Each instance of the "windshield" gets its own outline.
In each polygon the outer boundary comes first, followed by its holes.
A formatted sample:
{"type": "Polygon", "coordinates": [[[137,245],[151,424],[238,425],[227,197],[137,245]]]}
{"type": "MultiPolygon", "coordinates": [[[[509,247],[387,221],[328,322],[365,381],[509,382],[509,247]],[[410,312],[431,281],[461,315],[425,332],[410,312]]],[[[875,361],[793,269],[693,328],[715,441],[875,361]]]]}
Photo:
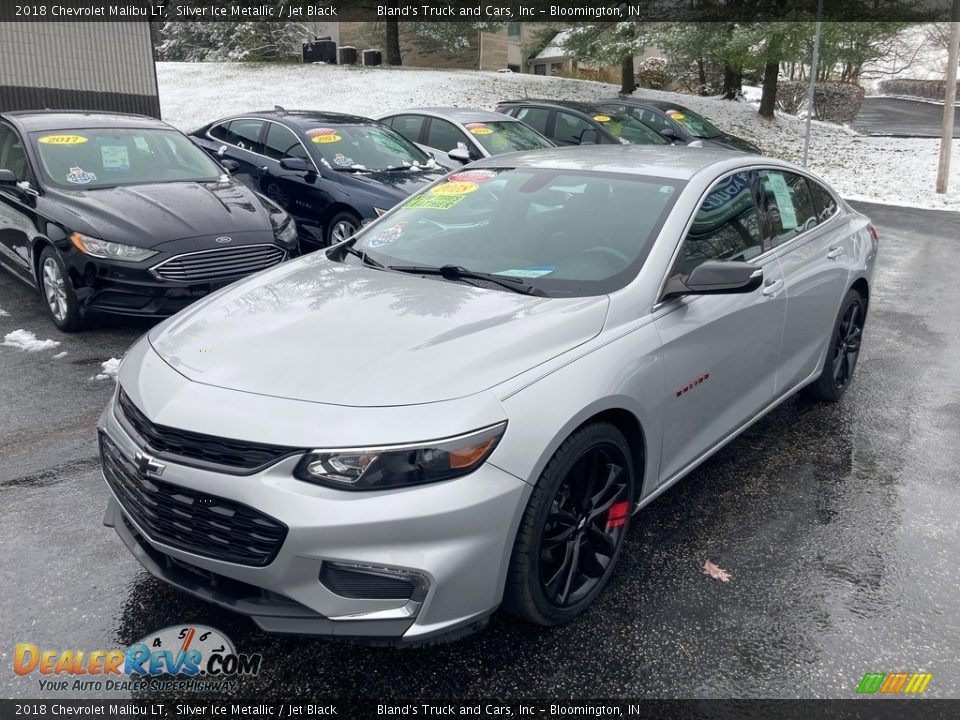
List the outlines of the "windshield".
{"type": "Polygon", "coordinates": [[[488,122],[467,123],[465,127],[489,154],[494,155],[516,151],[532,150],[553,147],[551,142],[524,123],[516,121],[488,122]]]}
{"type": "Polygon", "coordinates": [[[706,119],[687,109],[684,108],[680,109],[669,109],[665,110],[665,114],[672,120],[683,127],[687,132],[696,137],[701,138],[711,138],[719,136],[723,133],[706,119]]]}
{"type": "Polygon", "coordinates": [[[172,129],[112,128],[88,128],[90,129],[45,131],[31,134],[43,174],[47,182],[57,187],[71,189],[89,189],[140,184],[184,181],[215,182],[224,172],[184,135],[172,129]]]}
{"type": "Polygon", "coordinates": [[[638,272],[683,183],[675,180],[598,172],[532,168],[496,168],[459,171],[411,198],[357,235],[356,249],[383,266],[457,266],[469,270],[522,280],[552,296],[582,296],[608,293],[627,284],[638,272]]]}
{"type": "Polygon", "coordinates": [[[309,128],[304,131],[310,140],[314,150],[335,170],[378,171],[425,166],[430,164],[430,158],[413,144],[389,128],[365,125],[309,128]]]}
{"type": "Polygon", "coordinates": [[[592,118],[616,137],[631,144],[669,144],[669,141],[664,138],[657,132],[640,121],[628,115],[612,114],[606,113],[596,115],[592,118]]]}

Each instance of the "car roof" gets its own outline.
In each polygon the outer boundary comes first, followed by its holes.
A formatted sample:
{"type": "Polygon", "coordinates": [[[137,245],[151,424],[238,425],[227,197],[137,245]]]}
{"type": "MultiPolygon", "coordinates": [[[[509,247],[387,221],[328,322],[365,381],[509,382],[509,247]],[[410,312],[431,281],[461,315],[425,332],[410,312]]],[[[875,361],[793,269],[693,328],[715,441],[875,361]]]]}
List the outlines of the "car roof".
{"type": "MultiPolygon", "coordinates": [[[[725,164],[724,170],[757,165],[756,155],[731,150],[676,146],[634,145],[589,145],[544,149],[498,155],[475,162],[469,167],[525,167],[546,169],[581,170],[688,180],[706,168],[716,164],[725,164]]],[[[792,167],[787,163],[769,158],[763,158],[764,164],[792,167]]]]}
{"type": "Polygon", "coordinates": [[[54,110],[43,110],[41,111],[15,111],[3,113],[2,116],[26,132],[72,129],[113,128],[142,128],[171,129],[170,125],[151,117],[133,114],[54,110]]]}
{"type": "Polygon", "coordinates": [[[610,103],[619,102],[627,105],[652,107],[661,110],[677,109],[690,112],[686,107],[674,102],[661,100],[631,97],[619,97],[617,98],[612,98],[602,101],[604,103],[610,103]]]}
{"type": "Polygon", "coordinates": [[[434,116],[448,119],[461,124],[476,122],[520,122],[511,117],[497,112],[475,108],[447,107],[418,107],[389,113],[383,117],[393,117],[398,115],[417,114],[434,116]]]}
{"type": "Polygon", "coordinates": [[[533,99],[529,99],[504,101],[499,105],[514,105],[523,104],[540,105],[575,110],[587,114],[596,112],[599,108],[599,103],[591,103],[580,101],[533,99]]]}
{"type": "Polygon", "coordinates": [[[334,112],[310,110],[297,110],[275,109],[243,113],[239,113],[222,119],[216,122],[222,122],[237,118],[247,117],[286,121],[300,128],[310,128],[319,125],[368,125],[377,124],[377,121],[367,117],[357,115],[334,112]]]}

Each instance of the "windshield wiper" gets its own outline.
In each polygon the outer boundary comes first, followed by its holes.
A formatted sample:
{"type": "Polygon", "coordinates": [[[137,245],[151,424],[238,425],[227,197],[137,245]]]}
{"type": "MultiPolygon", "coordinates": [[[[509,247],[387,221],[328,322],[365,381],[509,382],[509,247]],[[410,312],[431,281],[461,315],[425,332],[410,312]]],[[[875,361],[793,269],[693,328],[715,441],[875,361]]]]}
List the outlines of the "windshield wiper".
{"type": "Polygon", "coordinates": [[[437,267],[433,266],[402,265],[398,266],[391,265],[386,268],[395,271],[415,274],[438,275],[449,280],[465,280],[472,279],[488,281],[517,293],[544,297],[548,295],[542,290],[529,284],[518,278],[505,277],[490,273],[472,271],[461,266],[445,265],[437,267]]]}
{"type": "Polygon", "coordinates": [[[364,167],[352,166],[347,167],[334,167],[333,170],[337,172],[349,172],[356,173],[367,172],[371,172],[368,168],[364,167]]]}
{"type": "Polygon", "coordinates": [[[370,257],[365,251],[352,247],[355,242],[355,238],[350,238],[342,248],[343,252],[348,253],[357,257],[366,265],[378,269],[384,269],[384,265],[370,257]]]}

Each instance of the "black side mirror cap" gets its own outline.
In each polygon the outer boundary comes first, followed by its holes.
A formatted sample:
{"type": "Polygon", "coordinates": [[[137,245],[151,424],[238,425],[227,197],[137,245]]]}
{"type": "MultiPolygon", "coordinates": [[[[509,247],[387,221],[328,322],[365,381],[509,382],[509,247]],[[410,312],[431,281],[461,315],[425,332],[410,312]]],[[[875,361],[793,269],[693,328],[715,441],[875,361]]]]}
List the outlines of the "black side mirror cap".
{"type": "Polygon", "coordinates": [[[581,134],[579,140],[579,144],[582,145],[597,144],[598,136],[597,130],[593,129],[585,129],[581,134]]]}
{"type": "Polygon", "coordinates": [[[736,261],[720,261],[714,260],[705,262],[697,266],[690,274],[684,283],[686,293],[699,295],[710,294],[746,293],[751,292],[761,286],[763,281],[763,269],[748,262],[736,261]]]}
{"type": "Polygon", "coordinates": [[[450,150],[447,155],[451,160],[465,164],[470,161],[469,151],[465,148],[459,146],[450,150]]]}
{"type": "Polygon", "coordinates": [[[301,158],[286,157],[280,160],[280,167],[286,170],[296,172],[309,172],[311,168],[305,160],[301,158]]]}
{"type": "Polygon", "coordinates": [[[240,166],[238,162],[231,160],[221,160],[220,163],[225,170],[229,173],[233,173],[239,170],[240,166]]]}
{"type": "Polygon", "coordinates": [[[679,139],[679,136],[673,128],[667,127],[660,130],[660,135],[672,141],[679,139]]]}
{"type": "Polygon", "coordinates": [[[17,186],[17,179],[14,173],[7,169],[0,169],[0,186],[17,186]]]}

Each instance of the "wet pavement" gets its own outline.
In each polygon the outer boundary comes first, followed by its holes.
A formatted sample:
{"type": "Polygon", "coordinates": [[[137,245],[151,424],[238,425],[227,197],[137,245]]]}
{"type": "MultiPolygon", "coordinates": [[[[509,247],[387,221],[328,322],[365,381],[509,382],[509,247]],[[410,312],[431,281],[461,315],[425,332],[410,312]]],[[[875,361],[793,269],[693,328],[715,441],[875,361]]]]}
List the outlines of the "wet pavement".
{"type": "Polygon", "coordinates": [[[872,215],[882,237],[879,264],[856,382],[839,405],[819,405],[795,398],[776,410],[636,516],[619,569],[595,608],[568,626],[550,630],[528,628],[499,613],[485,632],[455,644],[419,650],[371,649],[309,639],[264,635],[248,620],[186,596],[149,577],[101,521],[108,495],[96,461],[95,422],[112,389],[113,380],[90,380],[109,357],[118,357],[146,326],[130,329],[113,323],[72,337],[58,333],[46,319],[39,299],[6,273],[0,277],[0,336],[20,327],[63,343],[57,349],[32,353],[0,347],[0,697],[38,697],[37,676],[19,678],[12,673],[13,647],[21,641],[59,649],[113,649],[171,624],[208,624],[230,635],[241,652],[264,654],[261,675],[241,682],[238,697],[472,698],[477,697],[851,697],[864,672],[931,671],[927,697],[960,697],[960,371],[960,214],[858,205],[872,215]],[[732,573],[726,584],[701,573],[705,559],[732,573]]]}
{"type": "MultiPolygon", "coordinates": [[[[861,134],[868,135],[902,137],[918,137],[941,138],[944,107],[941,103],[906,98],[879,96],[871,96],[864,99],[858,114],[851,124],[852,128],[861,134]]],[[[960,138],[960,113],[955,115],[954,128],[954,138],[960,138]]]]}

